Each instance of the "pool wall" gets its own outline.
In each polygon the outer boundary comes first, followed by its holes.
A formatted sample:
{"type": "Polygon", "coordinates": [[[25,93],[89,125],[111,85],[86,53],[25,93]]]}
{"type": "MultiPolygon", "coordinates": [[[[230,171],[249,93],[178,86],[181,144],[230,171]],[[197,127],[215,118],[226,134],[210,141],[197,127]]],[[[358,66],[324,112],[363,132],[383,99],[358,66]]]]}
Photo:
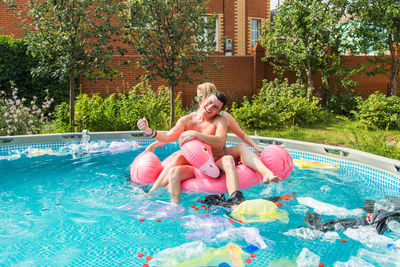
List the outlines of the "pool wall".
{"type": "MultiPolygon", "coordinates": [[[[340,164],[342,168],[351,171],[356,171],[371,180],[369,182],[374,183],[389,193],[394,192],[400,192],[400,161],[387,158],[349,148],[298,141],[288,139],[256,136],[251,136],[260,147],[264,147],[273,144],[280,145],[289,151],[294,160],[302,158],[306,160],[340,164]]],[[[96,132],[90,133],[86,131],[82,133],[72,133],[20,136],[0,137],[0,156],[6,156],[13,153],[17,150],[21,152],[27,148],[50,149],[56,150],[61,147],[73,143],[78,144],[82,142],[82,137],[86,135],[90,136],[90,141],[103,141],[110,142],[118,140],[133,140],[138,142],[142,145],[147,145],[153,142],[153,139],[143,136],[143,132],[139,131],[113,132],[96,132]]],[[[227,143],[234,144],[240,142],[238,138],[229,133],[227,143]]]]}

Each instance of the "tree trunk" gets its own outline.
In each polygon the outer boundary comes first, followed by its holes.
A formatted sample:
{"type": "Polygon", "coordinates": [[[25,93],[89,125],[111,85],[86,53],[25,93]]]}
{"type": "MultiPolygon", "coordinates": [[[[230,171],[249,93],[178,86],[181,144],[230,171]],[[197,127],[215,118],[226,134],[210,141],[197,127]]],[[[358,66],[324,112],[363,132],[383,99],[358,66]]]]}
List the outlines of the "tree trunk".
{"type": "Polygon", "coordinates": [[[399,61],[398,56],[396,52],[396,49],[393,44],[392,35],[390,34],[388,39],[390,54],[391,54],[392,62],[391,82],[391,85],[389,91],[389,95],[392,96],[397,96],[398,82],[397,82],[399,71],[399,61]]]}
{"type": "Polygon", "coordinates": [[[70,118],[69,122],[72,130],[73,132],[75,130],[74,117],[74,107],[75,89],[75,80],[74,71],[71,71],[70,76],[69,74],[70,82],[70,97],[69,101],[70,107],[70,118]]]}
{"type": "Polygon", "coordinates": [[[312,101],[312,97],[314,89],[314,84],[312,72],[310,67],[307,66],[306,68],[307,80],[308,87],[307,92],[307,96],[310,102],[312,101]]]}
{"type": "Polygon", "coordinates": [[[176,86],[170,85],[170,127],[172,128],[174,126],[175,116],[175,105],[174,88],[176,86]]]}

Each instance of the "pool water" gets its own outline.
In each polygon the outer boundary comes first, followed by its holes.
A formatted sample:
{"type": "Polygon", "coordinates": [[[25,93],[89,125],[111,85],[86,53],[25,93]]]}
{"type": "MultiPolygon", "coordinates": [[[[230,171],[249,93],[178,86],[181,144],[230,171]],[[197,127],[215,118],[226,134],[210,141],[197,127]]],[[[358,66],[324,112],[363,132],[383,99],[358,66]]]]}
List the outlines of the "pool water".
{"type": "MultiPolygon", "coordinates": [[[[194,229],[188,222],[197,218],[199,222],[197,230],[204,231],[202,242],[208,247],[216,249],[225,247],[230,241],[243,248],[251,248],[244,238],[223,239],[207,238],[208,227],[202,227],[205,217],[229,221],[224,209],[205,210],[196,200],[204,198],[205,194],[184,193],[180,205],[186,209],[174,219],[163,217],[159,223],[155,218],[138,221],[142,214],[135,212],[135,207],[159,201],[169,202],[169,194],[164,188],[146,200],[138,200],[137,196],[147,191],[149,186],[130,185],[129,170],[131,162],[143,150],[143,146],[129,151],[113,153],[108,151],[90,154],[53,156],[23,157],[16,160],[0,160],[0,265],[57,266],[97,265],[106,266],[141,266],[155,263],[148,256],[156,258],[161,251],[191,242],[201,242],[190,237],[194,229]],[[143,253],[144,257],[138,257],[138,253],[143,253]]],[[[256,257],[244,256],[245,266],[274,266],[295,264],[297,258],[305,248],[320,257],[319,261],[327,266],[340,266],[346,262],[360,266],[366,262],[372,266],[396,266],[400,260],[400,249],[388,250],[388,243],[399,244],[400,232],[386,231],[383,236],[388,239],[373,241],[362,241],[362,236],[356,240],[348,236],[345,231],[338,231],[335,239],[314,238],[310,236],[305,239],[298,234],[289,235],[296,232],[300,226],[306,226],[302,218],[313,209],[299,203],[297,199],[307,197],[351,210],[362,207],[366,198],[386,205],[385,198],[386,191],[376,187],[356,172],[345,169],[300,169],[295,167],[290,178],[277,185],[259,185],[243,191],[246,199],[268,198],[273,196],[292,195],[294,199],[280,202],[284,205],[278,208],[288,211],[289,224],[279,221],[243,224],[235,222],[233,228],[256,227],[269,248],[254,251],[256,257]]],[[[178,148],[175,143],[155,151],[162,160],[178,148]]],[[[228,266],[229,260],[218,259],[212,266],[228,266]]],[[[336,216],[322,215],[323,220],[336,218],[336,216]]],[[[391,192],[392,196],[400,197],[400,192],[391,192]]]]}

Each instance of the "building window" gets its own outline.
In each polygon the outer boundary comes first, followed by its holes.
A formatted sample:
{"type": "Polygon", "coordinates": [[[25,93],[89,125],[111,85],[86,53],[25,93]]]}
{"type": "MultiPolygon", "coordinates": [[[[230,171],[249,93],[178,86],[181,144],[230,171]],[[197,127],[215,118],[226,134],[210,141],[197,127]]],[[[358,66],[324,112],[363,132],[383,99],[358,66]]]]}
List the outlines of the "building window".
{"type": "MultiPolygon", "coordinates": [[[[218,34],[219,36],[218,29],[218,16],[215,21],[215,38],[214,40],[216,45],[215,50],[216,51],[220,50],[219,49],[218,34]]],[[[207,31],[206,29],[203,36],[203,37],[206,41],[207,39],[207,35],[208,37],[207,31]]],[[[205,22],[207,22],[209,17],[208,16],[204,16],[201,18],[203,18],[205,22]]]]}
{"type": "Polygon", "coordinates": [[[257,19],[252,19],[251,22],[251,47],[252,47],[259,42],[260,36],[260,34],[261,20],[257,19]]]}

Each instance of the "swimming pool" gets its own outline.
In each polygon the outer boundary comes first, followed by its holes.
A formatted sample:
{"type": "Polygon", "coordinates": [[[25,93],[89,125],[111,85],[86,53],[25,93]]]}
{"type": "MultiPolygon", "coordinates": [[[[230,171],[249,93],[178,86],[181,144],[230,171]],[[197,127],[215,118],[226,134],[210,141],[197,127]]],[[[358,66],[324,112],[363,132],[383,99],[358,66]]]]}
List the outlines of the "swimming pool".
{"type": "MultiPolygon", "coordinates": [[[[319,201],[320,213],[328,213],[332,208],[329,204],[352,211],[363,206],[365,199],[375,200],[380,207],[391,207],[385,196],[400,197],[400,180],[396,172],[373,168],[344,158],[352,155],[354,151],[338,148],[339,154],[325,155],[293,149],[287,144],[287,149],[294,159],[306,159],[340,164],[341,169],[303,169],[295,167],[291,177],[278,186],[259,185],[243,191],[246,199],[266,198],[287,195],[294,196],[292,200],[278,200],[284,205],[279,208],[288,212],[289,224],[278,221],[263,223],[239,223],[226,216],[226,211],[218,207],[207,210],[196,200],[204,198],[205,194],[183,194],[181,207],[170,207],[167,190],[163,189],[149,199],[140,202],[134,197],[147,190],[149,186],[131,186],[129,180],[129,165],[151,140],[124,135],[128,150],[121,149],[113,152],[106,149],[112,141],[99,142],[93,135],[89,143],[84,144],[80,141],[82,136],[71,134],[66,141],[56,143],[53,136],[46,136],[48,143],[38,145],[5,143],[0,150],[2,177],[0,181],[0,264],[5,265],[58,265],[141,266],[148,264],[168,263],[168,255],[172,253],[188,266],[193,266],[193,259],[201,265],[224,266],[232,265],[227,248],[229,241],[248,251],[242,255],[246,266],[288,266],[295,264],[297,257],[311,260],[317,256],[319,262],[329,266],[341,266],[341,262],[354,263],[359,266],[396,266],[400,258],[398,249],[400,234],[393,223],[394,231],[387,231],[382,235],[375,235],[367,229],[358,230],[333,231],[328,234],[298,227],[306,225],[303,219],[307,211],[315,212],[311,200],[319,201]],[[263,242],[267,245],[265,249],[254,250],[254,244],[258,245],[263,242]],[[42,151],[42,157],[39,151],[26,151],[29,146],[42,151]],[[210,260],[207,264],[201,263],[200,258],[210,260]],[[98,153],[80,153],[86,150],[93,151],[98,153]],[[212,262],[211,255],[216,257],[212,262]]],[[[164,158],[177,149],[177,144],[171,144],[156,151],[157,156],[164,158]]],[[[346,216],[335,211],[335,215],[322,215],[323,220],[346,216]]],[[[286,141],[275,139],[261,139],[265,143],[286,141]]],[[[364,216],[366,212],[357,210],[356,214],[364,216]]],[[[323,149],[333,151],[334,146],[323,149]]]]}

